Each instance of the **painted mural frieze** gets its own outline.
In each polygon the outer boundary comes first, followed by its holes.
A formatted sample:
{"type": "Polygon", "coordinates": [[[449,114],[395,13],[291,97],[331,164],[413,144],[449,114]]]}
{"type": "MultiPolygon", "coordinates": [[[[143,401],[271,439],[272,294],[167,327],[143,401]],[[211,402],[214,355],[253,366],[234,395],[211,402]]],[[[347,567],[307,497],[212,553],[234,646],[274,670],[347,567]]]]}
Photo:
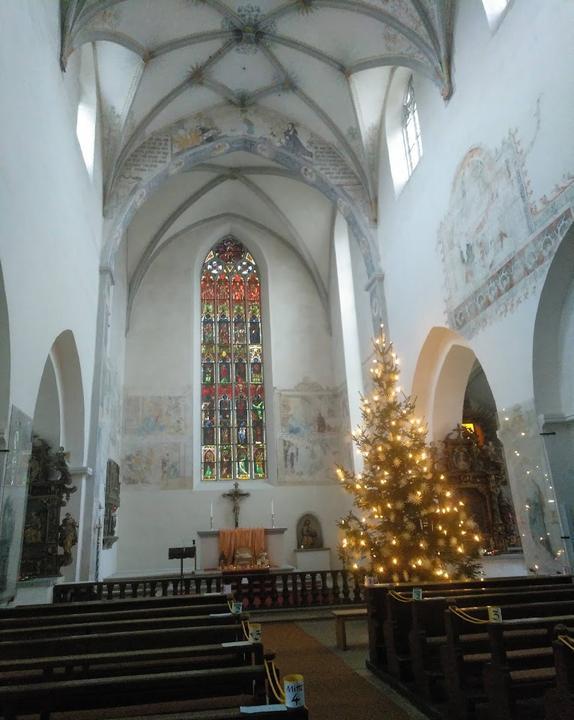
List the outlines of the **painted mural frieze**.
{"type": "Polygon", "coordinates": [[[511,133],[496,153],[482,147],[475,147],[467,153],[458,169],[453,182],[448,212],[439,229],[438,244],[444,270],[447,325],[469,338],[498,318],[511,313],[518,304],[539,289],[549,263],[561,240],[573,221],[574,176],[564,177],[551,197],[544,196],[537,201],[533,200],[525,163],[526,158],[515,133],[511,133]]]}
{"type": "Polygon", "coordinates": [[[278,484],[295,484],[316,485],[337,483],[335,468],[339,462],[349,462],[351,453],[350,434],[350,423],[345,388],[324,388],[320,385],[305,380],[292,389],[278,391],[276,397],[279,413],[278,454],[278,484]]]}
{"type": "Polygon", "coordinates": [[[528,566],[541,573],[561,572],[566,564],[558,507],[542,438],[541,438],[533,399],[503,410],[499,414],[499,437],[503,443],[514,507],[521,540],[528,566]]]}

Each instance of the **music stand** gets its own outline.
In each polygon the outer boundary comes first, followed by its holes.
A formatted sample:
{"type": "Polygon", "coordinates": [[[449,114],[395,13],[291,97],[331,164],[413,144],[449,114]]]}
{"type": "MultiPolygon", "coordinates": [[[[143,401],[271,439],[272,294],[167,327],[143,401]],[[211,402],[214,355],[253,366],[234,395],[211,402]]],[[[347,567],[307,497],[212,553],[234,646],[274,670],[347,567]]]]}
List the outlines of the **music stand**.
{"type": "Polygon", "coordinates": [[[184,558],[194,558],[194,574],[196,571],[196,566],[197,562],[196,557],[196,550],[195,541],[193,541],[193,546],[177,547],[172,547],[168,549],[168,559],[180,559],[180,580],[183,582],[184,573],[183,568],[183,562],[184,558]]]}

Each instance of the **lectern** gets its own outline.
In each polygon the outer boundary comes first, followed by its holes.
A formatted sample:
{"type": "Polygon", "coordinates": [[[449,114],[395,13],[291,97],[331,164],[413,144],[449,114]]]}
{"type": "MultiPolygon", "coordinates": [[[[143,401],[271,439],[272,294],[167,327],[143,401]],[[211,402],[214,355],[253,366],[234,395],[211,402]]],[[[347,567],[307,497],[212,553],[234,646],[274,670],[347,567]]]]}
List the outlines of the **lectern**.
{"type": "Polygon", "coordinates": [[[196,550],[195,541],[193,541],[193,545],[184,547],[172,547],[168,549],[168,559],[180,559],[180,577],[183,581],[183,560],[186,558],[194,558],[194,573],[196,570],[196,566],[197,562],[196,557],[196,550]]]}

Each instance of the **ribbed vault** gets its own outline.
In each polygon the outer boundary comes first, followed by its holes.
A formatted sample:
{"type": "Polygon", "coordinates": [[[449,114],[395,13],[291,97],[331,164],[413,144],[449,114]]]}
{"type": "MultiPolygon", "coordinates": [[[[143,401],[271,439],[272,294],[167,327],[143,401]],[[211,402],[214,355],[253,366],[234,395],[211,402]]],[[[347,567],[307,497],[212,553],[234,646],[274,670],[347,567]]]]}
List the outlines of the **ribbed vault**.
{"type": "Polygon", "coordinates": [[[105,120],[105,165],[108,194],[131,154],[153,133],[197,112],[207,115],[222,104],[242,108],[262,106],[302,124],[334,146],[356,174],[372,202],[376,195],[376,156],[381,107],[373,107],[370,91],[387,80],[386,68],[399,65],[409,67],[433,80],[446,98],[451,94],[450,61],[450,31],[452,8],[450,0],[266,0],[257,4],[231,0],[67,0],[64,5],[61,63],[65,67],[72,52],[86,42],[96,43],[101,97],[105,120]]]}

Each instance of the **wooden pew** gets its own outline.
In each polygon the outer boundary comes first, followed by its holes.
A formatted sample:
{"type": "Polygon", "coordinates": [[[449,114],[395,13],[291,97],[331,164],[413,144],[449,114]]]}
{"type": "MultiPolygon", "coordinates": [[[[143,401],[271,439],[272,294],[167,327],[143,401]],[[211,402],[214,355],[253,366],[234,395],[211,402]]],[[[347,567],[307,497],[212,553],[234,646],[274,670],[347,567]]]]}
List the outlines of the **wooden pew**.
{"type": "MultiPolygon", "coordinates": [[[[129,715],[130,720],[277,720],[278,717],[284,720],[308,720],[309,716],[307,708],[289,708],[279,712],[264,704],[254,713],[255,708],[250,708],[249,714],[242,712],[240,708],[228,708],[194,712],[182,712],[157,715],[139,715],[135,716],[129,715]]],[[[120,718],[109,718],[109,720],[122,720],[127,717],[124,713],[120,718]]]]}
{"type": "Polygon", "coordinates": [[[65,680],[91,677],[102,677],[131,674],[142,674],[161,671],[166,672],[206,668],[215,666],[226,667],[252,663],[259,658],[262,652],[258,644],[247,640],[228,643],[219,643],[133,650],[127,636],[122,644],[118,644],[114,651],[72,654],[68,653],[54,656],[32,656],[14,659],[0,660],[0,686],[15,682],[20,683],[65,680]]]}
{"type": "Polygon", "coordinates": [[[202,625],[235,625],[246,619],[246,615],[235,615],[230,612],[195,614],[193,606],[174,616],[156,616],[148,613],[143,617],[132,619],[113,618],[109,620],[103,619],[96,621],[84,621],[83,616],[71,622],[64,616],[60,623],[28,627],[13,627],[6,629],[0,629],[0,642],[12,640],[41,638],[83,634],[102,634],[110,632],[125,632],[151,629],[156,627],[169,628],[198,627],[202,625]]]}
{"type": "MultiPolygon", "coordinates": [[[[77,604],[68,623],[60,612],[44,614],[47,606],[0,616],[0,661],[0,708],[5,718],[14,718],[29,712],[39,712],[42,718],[49,718],[51,712],[69,709],[73,716],[78,710],[132,704],[139,715],[141,703],[205,698],[209,707],[218,695],[226,695],[223,709],[188,713],[190,718],[246,717],[240,710],[239,703],[263,703],[265,696],[264,655],[262,645],[244,640],[242,622],[247,616],[230,614],[224,595],[215,598],[219,604],[199,605],[182,596],[159,599],[77,604]],[[236,706],[228,708],[228,696],[237,697],[236,706]],[[213,676],[221,679],[213,684],[213,676]],[[104,603],[110,608],[101,611],[104,603]]],[[[308,717],[306,709],[284,712],[281,716],[301,720],[308,717]]],[[[250,717],[266,718],[277,714],[264,707],[250,717]]]]}
{"type": "Polygon", "coordinates": [[[155,608],[165,608],[179,606],[202,605],[227,606],[227,596],[222,593],[211,593],[213,594],[155,597],[145,597],[118,599],[111,602],[107,600],[97,600],[78,602],[71,602],[55,604],[44,604],[26,605],[4,608],[0,609],[0,617],[5,619],[18,618],[22,619],[40,616],[46,616],[71,615],[96,612],[116,612],[122,610],[129,610],[155,608]]]}
{"type": "Polygon", "coordinates": [[[574,716],[574,627],[567,627],[563,625],[557,625],[554,631],[555,638],[552,644],[556,677],[556,686],[547,692],[545,698],[545,720],[571,720],[574,716]]]}
{"type": "Polygon", "coordinates": [[[92,612],[75,613],[68,615],[50,613],[32,615],[28,617],[6,617],[0,610],[0,631],[13,629],[22,629],[55,625],[66,623],[94,623],[106,621],[127,620],[133,620],[149,618],[166,618],[192,614],[196,616],[230,612],[228,604],[223,602],[219,604],[195,604],[191,605],[185,604],[172,605],[165,607],[137,607],[133,609],[107,610],[100,610],[99,605],[92,607],[92,612]]]}
{"type": "MultiPolygon", "coordinates": [[[[484,606],[458,608],[452,607],[444,613],[447,641],[441,648],[441,655],[450,715],[463,720],[469,717],[477,704],[486,702],[487,698],[483,675],[486,664],[492,662],[493,654],[500,655],[500,647],[492,644],[495,639],[500,639],[507,661],[511,660],[516,671],[546,663],[551,660],[551,639],[553,626],[562,618],[574,618],[574,600],[510,605],[501,605],[503,623],[488,623],[488,608],[484,606]]],[[[489,675],[489,682],[498,684],[498,680],[489,675]]],[[[522,686],[528,685],[526,679],[522,686]]]]}
{"type": "Polygon", "coordinates": [[[244,640],[243,627],[239,624],[218,625],[166,628],[157,625],[152,629],[136,631],[111,632],[100,634],[88,634],[25,639],[0,642],[0,659],[5,660],[22,659],[36,656],[53,657],[67,655],[79,655],[97,653],[113,652],[119,647],[128,647],[132,650],[141,650],[209,644],[220,642],[234,642],[244,640]]]}
{"type": "MultiPolygon", "coordinates": [[[[181,606],[151,608],[159,617],[152,618],[154,630],[124,630],[132,613],[139,619],[142,609],[138,605],[134,611],[125,609],[101,617],[100,613],[79,613],[48,618],[50,630],[76,627],[91,631],[82,636],[65,634],[32,639],[28,628],[27,639],[0,642],[0,708],[6,720],[37,711],[43,720],[56,711],[69,710],[73,716],[78,710],[133,705],[134,712],[123,713],[123,718],[139,714],[141,704],[195,699],[205,698],[209,707],[219,695],[225,695],[224,709],[188,712],[183,717],[211,720],[246,717],[240,710],[239,704],[263,703],[265,683],[262,646],[242,639],[242,616],[209,617],[207,612],[200,616],[188,614],[185,619],[200,619],[200,625],[164,629],[172,611],[180,612],[181,606]],[[94,627],[109,629],[112,625],[124,631],[93,634],[94,627]],[[196,644],[207,639],[228,640],[214,644],[196,644]],[[203,625],[205,619],[217,624],[203,625]]],[[[283,711],[281,716],[301,720],[308,717],[306,709],[283,711]]],[[[262,706],[261,710],[249,716],[262,719],[277,715],[268,706],[262,706]]],[[[46,620],[40,616],[20,619],[25,623],[46,620]]],[[[10,618],[11,633],[16,632],[14,618],[10,618]]],[[[193,614],[197,605],[185,610],[193,614]]]]}
{"type": "Polygon", "coordinates": [[[483,681],[487,697],[489,717],[495,720],[517,718],[517,701],[526,698],[537,698],[541,700],[547,689],[554,686],[556,677],[551,641],[553,630],[557,620],[562,619],[557,617],[543,618],[538,617],[530,620],[524,619],[489,625],[490,660],[486,664],[483,670],[483,681]],[[546,633],[537,637],[531,637],[527,648],[520,650],[513,650],[514,645],[508,631],[513,628],[518,628],[522,634],[533,628],[538,629],[544,628],[546,633]]]}
{"type": "Polygon", "coordinates": [[[501,588],[542,585],[572,585],[572,575],[558,575],[554,576],[522,576],[451,582],[404,583],[394,584],[376,584],[365,588],[367,608],[369,640],[369,658],[366,664],[374,671],[380,670],[387,672],[387,655],[385,643],[386,598],[390,590],[406,594],[411,593],[414,587],[421,588],[424,596],[433,591],[448,592],[452,590],[466,590],[470,591],[475,587],[479,592],[483,588],[501,588]]]}
{"type": "Polygon", "coordinates": [[[444,611],[451,603],[461,607],[469,606],[525,604],[536,602],[547,602],[555,599],[574,600],[574,587],[560,586],[554,588],[546,586],[525,587],[505,589],[497,588],[476,594],[472,592],[461,594],[455,592],[411,602],[409,606],[410,612],[409,655],[413,676],[418,687],[428,699],[436,698],[436,692],[440,693],[440,682],[442,678],[439,656],[440,648],[446,641],[446,634],[444,618],[444,611]]]}
{"type": "Polygon", "coordinates": [[[33,683],[0,687],[0,711],[5,720],[14,720],[27,714],[38,713],[43,720],[47,720],[53,712],[117,707],[144,704],[149,705],[180,700],[208,699],[220,696],[244,696],[255,704],[264,704],[266,696],[266,673],[263,664],[227,668],[211,667],[207,669],[173,672],[160,672],[133,676],[101,677],[53,682],[33,683]]]}

